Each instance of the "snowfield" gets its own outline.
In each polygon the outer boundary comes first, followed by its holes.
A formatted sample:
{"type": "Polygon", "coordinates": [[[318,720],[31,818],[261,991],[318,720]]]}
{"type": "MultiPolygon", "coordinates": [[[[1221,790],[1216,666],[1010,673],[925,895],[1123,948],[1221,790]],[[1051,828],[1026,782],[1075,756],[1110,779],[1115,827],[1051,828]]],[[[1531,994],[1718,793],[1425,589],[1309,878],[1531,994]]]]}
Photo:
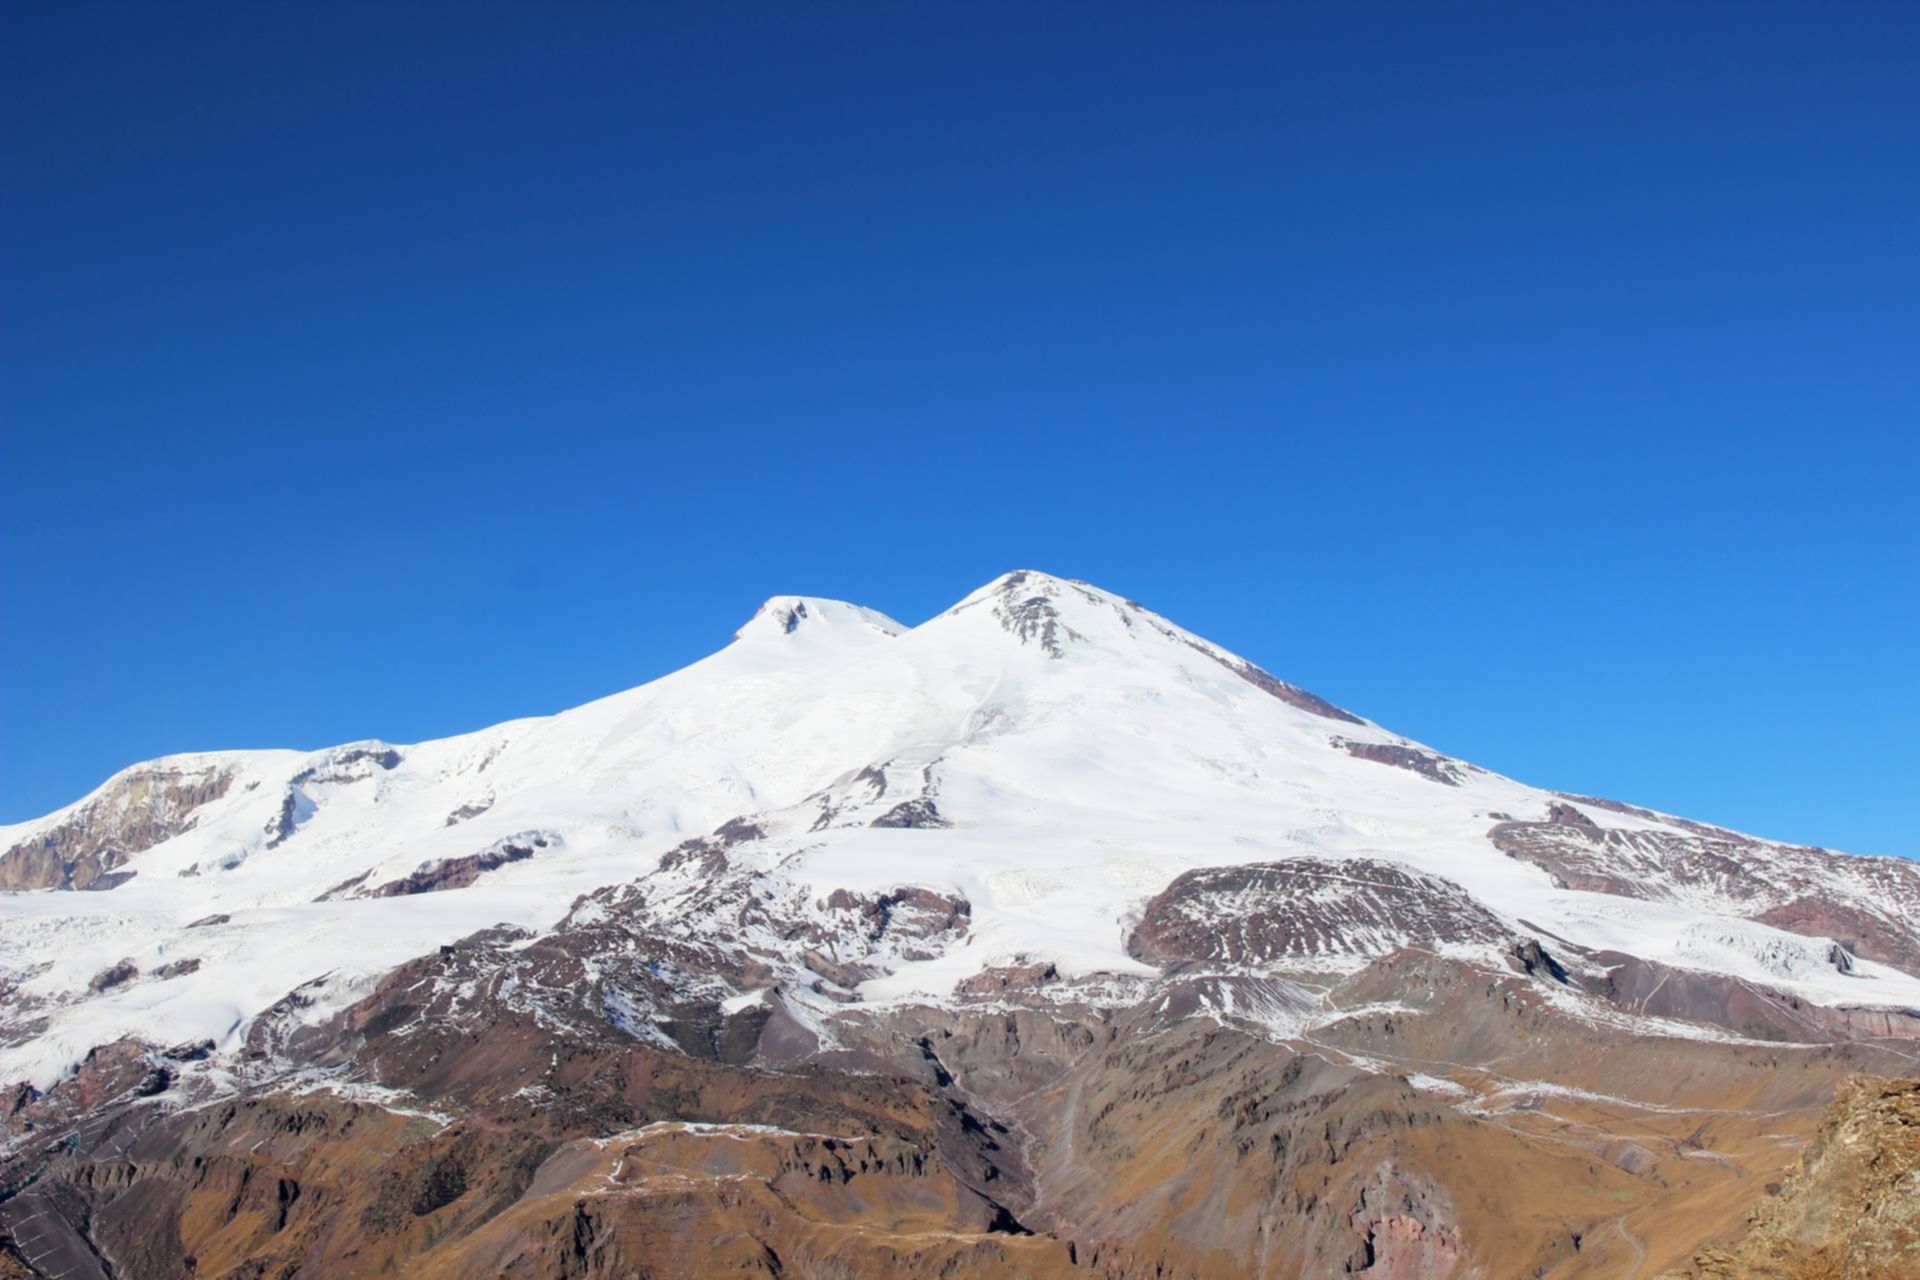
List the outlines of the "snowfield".
{"type": "MultiPolygon", "coordinates": [[[[0,893],[0,1080],[50,1085],[92,1047],[127,1035],[163,1045],[206,1038],[232,1050],[256,1015],[303,983],[331,974],[309,1019],[347,1004],[390,967],[497,922],[548,930],[588,891],[653,875],[667,851],[738,821],[758,828],[730,851],[796,900],[924,885],[972,904],[964,941],[926,959],[900,954],[858,991],[867,1003],[952,1000],[956,983],[1016,960],[1052,962],[1063,977],[1154,974],[1127,947],[1145,905],[1183,871],[1299,857],[1384,859],[1451,881],[1522,933],[1760,982],[1814,1004],[1920,1005],[1920,979],[1749,919],[1707,892],[1663,902],[1562,888],[1547,870],[1497,850],[1487,832],[1504,817],[1537,823],[1566,798],[1472,767],[1321,703],[1117,595],[1030,571],[1004,576],[915,628],[850,604],[801,596],[770,599],[720,652],[662,679],[562,713],[410,746],[365,741],[321,751],[214,752],[153,763],[225,779],[224,791],[183,817],[184,828],[123,862],[132,877],[104,892],[44,890],[0,893]],[[124,960],[135,976],[103,980],[124,960]]],[[[0,830],[0,851],[43,843],[120,803],[119,777],[64,811],[0,830]]],[[[1582,812],[1602,828],[1689,834],[1677,821],[1590,807],[1582,812]]],[[[1833,893],[1857,893],[1836,870],[1833,893]]]]}

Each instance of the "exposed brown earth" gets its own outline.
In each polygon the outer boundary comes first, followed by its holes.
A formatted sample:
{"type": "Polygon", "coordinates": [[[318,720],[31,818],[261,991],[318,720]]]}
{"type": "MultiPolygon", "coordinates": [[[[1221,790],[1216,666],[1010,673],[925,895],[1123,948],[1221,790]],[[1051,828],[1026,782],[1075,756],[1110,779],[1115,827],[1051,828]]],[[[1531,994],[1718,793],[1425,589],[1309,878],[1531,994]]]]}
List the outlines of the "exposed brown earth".
{"type": "MultiPolygon", "coordinates": [[[[169,1112],[168,1056],[130,1044],[97,1053],[76,1077],[21,1109],[42,1140],[0,1171],[17,1193],[0,1205],[0,1222],[46,1251],[92,1251],[106,1275],[151,1277],[566,1276],[1291,1277],[1352,1274],[1404,1277],[1614,1276],[1681,1263],[1708,1237],[1734,1234],[1759,1183],[1775,1176],[1848,1073],[1906,1062],[1893,1047],[1852,1043],[1780,1046],[1638,1035],[1578,1018],[1555,1002],[1556,982],[1405,948],[1332,986],[1333,1021],[1280,1043],[1205,1019],[1073,1005],[1044,966],[1006,968],[990,1011],[902,1010],[847,1024],[839,1051],[787,1067],[764,1066],[770,1018],[730,1049],[725,1035],[667,1048],[635,1043],[565,976],[602,935],[584,927],[577,938],[522,949],[498,930],[402,969],[349,1011],[314,1028],[263,1033],[259,1048],[380,1088],[367,1102],[289,1087],[169,1112]],[[506,978],[573,993],[563,1024],[502,994],[506,978]]],[[[925,927],[963,917],[952,902],[844,903],[858,928],[925,927]]]]}
{"type": "MultiPolygon", "coordinates": [[[[782,1274],[782,1254],[878,1273],[925,1258],[924,1274],[1044,1274],[1062,1247],[1023,1234],[992,1188],[1019,1185],[1002,1139],[958,1102],[906,1078],[811,1071],[773,1074],[638,1045],[608,1028],[590,1040],[555,1039],[533,1019],[501,1012],[463,1027],[409,1021],[403,985],[389,986],[314,1041],[324,1058],[350,1040],[373,1076],[457,1120],[423,1117],[315,1094],[278,1093],[168,1114],[124,1091],[118,1126],[82,1131],[72,1155],[60,1139],[5,1172],[30,1187],[31,1206],[73,1225],[118,1274],[160,1278],[199,1276],[519,1275],[550,1276],[700,1275],[760,1259],[762,1274],[782,1274]],[[764,1126],[716,1132],[673,1127],[677,1122],[764,1126]]],[[[138,1056],[126,1051],[115,1059],[131,1074],[138,1056]]]]}
{"type": "Polygon", "coordinates": [[[1920,1037],[1920,1010],[1815,1005],[1770,988],[1729,976],[1680,969],[1616,952],[1600,951],[1591,957],[1608,970],[1605,980],[1590,985],[1632,1012],[1712,1025],[1758,1039],[1816,1042],[1827,1039],[1920,1037]]]}
{"type": "Polygon", "coordinates": [[[1754,1204],[1739,1242],[1697,1254],[1687,1268],[1668,1273],[1671,1280],[1694,1276],[1715,1280],[1913,1280],[1920,1275],[1920,1079],[1858,1077],[1846,1083],[1824,1115],[1815,1138],[1793,1172],[1754,1204]]]}

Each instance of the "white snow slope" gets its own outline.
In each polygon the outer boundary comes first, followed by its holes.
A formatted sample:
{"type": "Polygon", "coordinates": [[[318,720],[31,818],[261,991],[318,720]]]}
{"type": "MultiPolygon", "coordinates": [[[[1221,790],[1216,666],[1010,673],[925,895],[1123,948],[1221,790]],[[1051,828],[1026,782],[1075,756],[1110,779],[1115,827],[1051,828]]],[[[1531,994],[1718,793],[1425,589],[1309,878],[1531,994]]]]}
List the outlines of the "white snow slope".
{"type": "MultiPolygon", "coordinates": [[[[232,1048],[251,1018],[301,983],[331,973],[314,1018],[352,998],[387,968],[495,922],[550,928],[582,892],[651,874],[664,851],[739,817],[765,825],[768,865],[817,894],[914,884],[960,891],[974,906],[966,944],[865,984],[868,1001],[946,999],[959,979],[1017,956],[1052,959],[1064,975],[1146,972],[1125,950],[1129,927],[1147,900],[1183,870],[1296,856],[1388,858],[1458,882],[1494,912],[1580,944],[1755,979],[1815,1002],[1920,1003],[1920,980],[1862,960],[1840,974],[1821,943],[1697,905],[1680,906],[1557,889],[1545,871],[1500,854],[1487,839],[1494,813],[1539,820],[1556,796],[1455,761],[1459,786],[1351,755],[1333,740],[1417,746],[1369,722],[1331,719],[1244,678],[1241,661],[1124,599],[1083,584],[1025,572],[1004,576],[916,628],[843,602],[788,596],[769,601],[722,651],[672,675],[569,711],[412,746],[360,743],[321,752],[255,751],[173,758],[165,763],[233,770],[233,785],[199,809],[191,828],[131,859],[135,877],[112,891],[0,893],[0,980],[45,1028],[0,1048],[0,1079],[50,1084],[93,1046],[127,1035],[164,1045],[205,1037],[232,1048]],[[408,896],[352,897],[429,865],[537,837],[545,844],[462,887],[408,896]],[[947,828],[870,827],[872,819],[913,798],[932,798],[947,828]],[[124,958],[143,975],[95,995],[89,981],[124,958]],[[198,959],[196,972],[160,978],[162,964],[198,959]]],[[[0,831],[0,850],[49,830],[77,807],[0,831]]],[[[1590,815],[1607,827],[1663,827],[1660,820],[1603,811],[1590,815]]]]}

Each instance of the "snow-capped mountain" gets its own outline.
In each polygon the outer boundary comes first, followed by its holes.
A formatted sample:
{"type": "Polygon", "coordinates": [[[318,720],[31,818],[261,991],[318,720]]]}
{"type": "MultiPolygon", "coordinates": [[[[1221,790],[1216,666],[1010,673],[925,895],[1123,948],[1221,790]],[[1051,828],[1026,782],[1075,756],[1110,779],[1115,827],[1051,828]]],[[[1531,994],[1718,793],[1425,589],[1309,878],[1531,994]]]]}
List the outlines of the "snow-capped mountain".
{"type": "MultiPolygon", "coordinates": [[[[1021,1131],[1021,1139],[941,1151],[967,1193],[1037,1230],[1107,1241],[1108,1274],[1126,1274],[1141,1240],[1207,1274],[1160,1208],[1116,1216],[1124,1191],[1075,1170],[1074,1143],[1098,1141],[1083,1108],[1129,1070],[1112,1038],[1124,1026],[1137,1045],[1216,1033],[1399,1086],[1465,1117],[1503,1114],[1513,1097],[1609,1095],[1571,1045],[1606,1044],[1652,1064],[1737,1059],[1755,1044],[1899,1058],[1920,1019],[1920,867],[1788,846],[1608,800],[1545,791],[1446,756],[1279,679],[1131,601],[1084,583],[1015,571],[913,628],[859,606],[802,596],[769,599],[716,654],[672,675],[575,709],[433,742],[171,756],[129,768],[65,810],[0,831],[0,1074],[15,1091],[16,1158],[45,1130],[141,1101],[150,1124],[241,1091],[311,1089],[321,1076],[396,1115],[395,1088],[457,1118],[557,1097],[565,1044],[766,1071],[901,1072],[1021,1131]],[[1447,1038],[1481,1017],[1475,982],[1535,1019],[1533,1043],[1570,1046],[1564,1069],[1549,1069],[1484,1025],[1471,1046],[1447,1038]],[[983,1018],[1058,1045],[1044,1053],[977,1050],[983,1018]],[[971,1066],[946,1060],[934,1042],[961,1033],[978,1052],[971,1066]],[[461,1036],[484,1071],[444,1077],[461,1036]],[[1043,1122],[1022,1108],[1051,1089],[1063,1110],[1043,1122]]],[[[1471,1214],[1379,1209],[1383,1199],[1458,1196],[1433,1172],[1391,1177],[1356,1221],[1436,1275],[1481,1273],[1500,1250],[1461,1235],[1471,1214]]],[[[680,1104],[624,1119],[740,1121],[717,1103],[698,1118],[680,1104]]],[[[1269,1248],[1268,1259],[1334,1256],[1307,1240],[1269,1248]]],[[[597,1111],[576,1115],[565,1134],[602,1141],[597,1111]]],[[[99,1266],[116,1246],[88,1237],[99,1266]]]]}

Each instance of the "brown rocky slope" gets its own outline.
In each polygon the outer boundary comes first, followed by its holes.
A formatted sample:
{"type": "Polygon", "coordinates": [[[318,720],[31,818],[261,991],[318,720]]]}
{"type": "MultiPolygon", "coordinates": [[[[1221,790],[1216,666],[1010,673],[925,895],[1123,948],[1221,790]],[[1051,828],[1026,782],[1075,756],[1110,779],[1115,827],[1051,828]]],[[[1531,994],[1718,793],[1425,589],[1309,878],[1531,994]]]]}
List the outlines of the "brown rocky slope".
{"type": "MultiPolygon", "coordinates": [[[[1910,1067],[1910,1041],[1830,1040],[1814,1044],[1624,1032],[1567,1007],[1560,980],[1403,948],[1366,965],[1325,992],[1330,1017],[1287,1038],[1227,1019],[1184,1016],[1180,1001],[1216,998],[1224,989],[1190,973],[1126,1010],[1078,1003],[1069,990],[1009,988],[976,1007],[854,1015],[829,1053],[776,1065],[743,1033],[657,1048],[584,1016],[569,1025],[485,995],[454,1011],[425,997],[442,972],[467,992],[474,965],[499,962],[483,939],[408,967],[340,1017],[259,1037],[264,1077],[240,1096],[194,1101],[192,1064],[128,1046],[14,1113],[31,1130],[0,1173],[0,1227],[31,1274],[74,1277],[666,1276],[1217,1277],[1611,1277],[1683,1264],[1705,1240],[1736,1234],[1757,1186],[1776,1178],[1850,1074],[1910,1067]]],[[[1881,1082],[1862,1123],[1826,1121],[1808,1169],[1845,1169],[1852,1198],[1792,1217],[1793,1230],[1837,1231],[1879,1204],[1879,1239],[1900,1239],[1912,1206],[1878,1193],[1911,1171],[1911,1153],[1870,1154],[1920,1086],[1881,1082]]],[[[1865,1264],[1834,1276],[1900,1276],[1865,1264]]],[[[1235,996],[1248,1008],[1260,988],[1240,979],[1235,996]]]]}
{"type": "Polygon", "coordinates": [[[1844,1084],[1797,1168],[1753,1207],[1743,1237],[1731,1246],[1702,1251],[1686,1269],[1668,1273],[1670,1280],[1693,1275],[1711,1280],[1905,1280],[1920,1278],[1920,1079],[1857,1077],[1844,1084]]]}

